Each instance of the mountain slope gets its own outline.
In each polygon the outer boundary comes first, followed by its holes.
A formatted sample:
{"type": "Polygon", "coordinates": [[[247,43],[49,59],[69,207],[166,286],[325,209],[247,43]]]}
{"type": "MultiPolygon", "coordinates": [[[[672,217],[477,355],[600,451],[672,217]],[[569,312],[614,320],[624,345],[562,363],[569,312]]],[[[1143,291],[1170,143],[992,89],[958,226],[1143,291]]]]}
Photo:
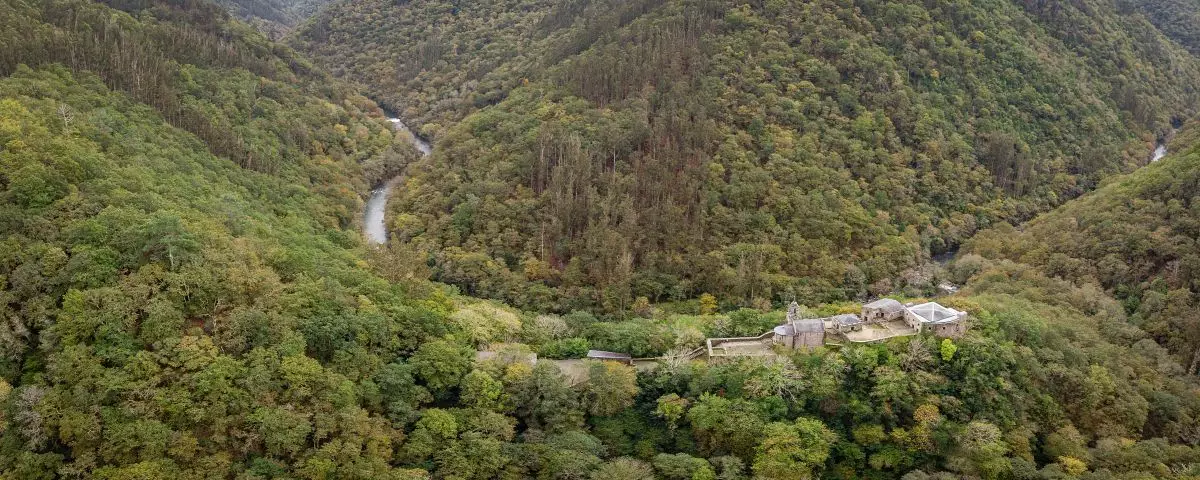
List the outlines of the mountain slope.
{"type": "Polygon", "coordinates": [[[609,5],[590,6],[588,2],[521,1],[505,0],[478,2],[395,2],[384,0],[342,2],[319,13],[301,26],[288,40],[299,49],[318,59],[334,74],[365,84],[381,103],[390,107],[426,135],[435,135],[478,108],[498,102],[512,89],[536,75],[536,71],[554,62],[541,58],[556,45],[570,45],[567,29],[577,17],[610,15],[653,2],[640,1],[609,5]],[[598,7],[613,7],[605,12],[598,7]]]}
{"type": "MultiPolygon", "coordinates": [[[[1046,277],[1032,268],[1005,261],[980,261],[963,294],[938,300],[972,313],[972,328],[961,338],[906,337],[886,342],[711,362],[673,359],[635,367],[579,360],[590,346],[652,355],[697,349],[709,336],[756,335],[777,325],[784,312],[743,309],[717,314],[715,302],[639,306],[636,320],[579,311],[561,317],[528,313],[460,296],[424,280],[427,259],[405,244],[364,250],[353,223],[369,180],[392,174],[414,155],[367,101],[207,3],[170,1],[117,4],[131,13],[81,0],[9,0],[0,7],[0,339],[0,479],[241,479],[722,479],[1133,478],[1191,479],[1200,474],[1200,399],[1197,380],[1126,318],[1119,304],[1096,289],[1046,277]]],[[[857,310],[855,303],[819,305],[815,295],[803,311],[822,315],[857,310]]],[[[626,127],[639,121],[627,111],[600,115],[595,125],[626,127]]],[[[521,114],[516,104],[472,116],[521,114]]],[[[546,274],[531,261],[525,275],[546,274]]],[[[494,268],[486,257],[471,267],[494,268]]],[[[496,205],[477,201],[478,212],[496,205]]]]}
{"type": "Polygon", "coordinates": [[[730,303],[779,302],[793,296],[834,300],[890,292],[901,273],[996,221],[1021,221],[1094,187],[1100,178],[1144,164],[1154,140],[1196,109],[1197,60],[1160,34],[1141,16],[1121,13],[1110,1],[1044,4],[1006,2],[828,2],[748,5],[714,0],[681,1],[536,3],[480,2],[460,7],[438,2],[358,2],[329,8],[298,31],[296,44],[337,73],[364,84],[403,114],[429,123],[423,131],[438,138],[437,153],[408,170],[409,182],[394,203],[393,236],[434,252],[438,278],[524,306],[556,310],[594,304],[620,311],[639,295],[655,300],[690,298],[711,291],[730,303]]]}
{"type": "MultiPolygon", "coordinates": [[[[133,16],[98,3],[74,1],[5,1],[0,7],[0,271],[0,475],[5,478],[196,478],[269,476],[304,467],[292,461],[301,458],[330,475],[411,478],[386,460],[398,431],[390,427],[384,406],[364,407],[353,386],[376,373],[345,368],[348,355],[381,368],[441,333],[447,298],[421,282],[389,283],[366,268],[355,226],[370,175],[382,175],[385,161],[413,155],[371,102],[309,71],[299,60],[208,3],[143,3],[133,16]],[[294,436],[314,423],[321,433],[311,442],[294,436]]],[[[395,390],[386,390],[375,398],[400,405],[395,390]]]]}
{"type": "Polygon", "coordinates": [[[1192,373],[1200,369],[1200,252],[1196,243],[1200,233],[1200,133],[1194,124],[1189,124],[1170,145],[1175,152],[1163,160],[1120,178],[1089,194],[1026,224],[1019,231],[1006,227],[982,233],[967,244],[965,250],[989,258],[1005,258],[1039,267],[1048,274],[1079,282],[1096,282],[1124,301],[1136,324],[1147,330],[1172,351],[1192,373]]]}
{"type": "Polygon", "coordinates": [[[1130,11],[1136,11],[1146,16],[1148,20],[1166,35],[1182,45],[1194,54],[1200,54],[1200,2],[1193,0],[1146,0],[1130,1],[1126,0],[1121,2],[1122,7],[1130,11]]]}
{"type": "Polygon", "coordinates": [[[279,39],[297,25],[317,12],[329,0],[216,0],[215,3],[224,7],[233,14],[262,31],[270,38],[279,39]]]}

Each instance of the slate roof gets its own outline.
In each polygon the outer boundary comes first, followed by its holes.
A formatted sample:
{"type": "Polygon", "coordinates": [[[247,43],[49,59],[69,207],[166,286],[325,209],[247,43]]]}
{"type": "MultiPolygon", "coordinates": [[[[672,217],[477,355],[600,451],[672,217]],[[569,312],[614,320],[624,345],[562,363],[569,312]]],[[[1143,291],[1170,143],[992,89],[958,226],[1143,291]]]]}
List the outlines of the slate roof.
{"type": "Polygon", "coordinates": [[[842,314],[831,317],[832,322],[836,325],[843,326],[851,326],[863,323],[861,319],[858,315],[852,314],[842,314]]]}
{"type": "Polygon", "coordinates": [[[864,310],[878,310],[890,313],[902,311],[905,308],[903,304],[896,300],[888,298],[883,298],[864,305],[864,310]]]}
{"type": "Polygon", "coordinates": [[[819,319],[807,319],[794,321],[791,325],[797,333],[819,333],[824,332],[824,322],[819,319]]]}
{"type": "Polygon", "coordinates": [[[595,350],[589,350],[587,354],[587,358],[622,360],[631,360],[631,354],[595,350]]]}

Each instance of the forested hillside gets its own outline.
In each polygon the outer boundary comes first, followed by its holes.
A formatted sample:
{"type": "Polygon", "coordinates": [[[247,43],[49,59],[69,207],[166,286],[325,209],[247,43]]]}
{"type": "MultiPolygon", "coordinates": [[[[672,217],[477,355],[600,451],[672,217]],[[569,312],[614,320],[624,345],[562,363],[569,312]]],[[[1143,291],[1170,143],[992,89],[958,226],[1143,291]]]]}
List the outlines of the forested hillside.
{"type": "Polygon", "coordinates": [[[1200,369],[1200,245],[1196,244],[1200,236],[1200,130],[1192,123],[1176,137],[1172,144],[1177,153],[1109,184],[1023,226],[1019,231],[1007,226],[982,233],[968,243],[966,251],[989,258],[1004,258],[1040,267],[1046,274],[1082,283],[1098,284],[1122,300],[1132,322],[1150,333],[1193,373],[1200,369]]]}
{"type": "Polygon", "coordinates": [[[1200,2],[1193,0],[1122,0],[1120,4],[1129,11],[1135,11],[1144,15],[1160,30],[1166,35],[1178,42],[1194,54],[1200,54],[1200,2]]]}
{"type": "Polygon", "coordinates": [[[279,39],[298,24],[316,13],[329,0],[216,0],[215,3],[224,7],[236,16],[251,24],[273,39],[279,39]]]}
{"type": "MultiPolygon", "coordinates": [[[[456,479],[653,480],[930,479],[1191,479],[1200,476],[1200,387],[1172,351],[1153,342],[1156,331],[1094,285],[1076,285],[1004,259],[960,258],[949,271],[966,288],[939,301],[971,313],[971,330],[954,340],[920,336],[730,361],[670,359],[634,367],[574,360],[590,347],[653,356],[694,349],[710,336],[755,335],[778,324],[783,312],[762,309],[721,310],[714,298],[671,304],[640,303],[624,314],[537,314],[463,296],[452,287],[426,282],[427,257],[409,243],[364,249],[355,223],[368,185],[399,172],[416,156],[379,116],[374,104],[209,3],[172,1],[0,0],[0,475],[0,479],[456,479]]],[[[523,118],[521,101],[543,106],[561,128],[621,129],[649,121],[631,112],[672,95],[629,98],[598,107],[590,100],[559,95],[550,79],[520,87],[498,108],[473,115],[443,136],[443,145],[500,141],[505,136],[481,126],[474,140],[464,130],[493,116],[523,118]],[[558,102],[599,119],[586,124],[558,102]]],[[[1141,206],[1143,198],[1163,200],[1174,220],[1196,189],[1190,162],[1169,158],[1147,169],[1159,197],[1116,182],[1080,202],[1115,191],[1141,206]]],[[[847,176],[810,179],[820,168],[796,168],[789,178],[815,182],[831,200],[840,184],[869,185],[847,176]]],[[[815,294],[799,298],[807,316],[856,311],[858,303],[826,304],[815,294]]],[[[856,197],[841,203],[874,215],[876,228],[899,228],[856,197]]],[[[555,275],[545,265],[525,261],[521,276],[555,275]]],[[[507,193],[502,175],[462,169],[497,183],[489,188],[507,193]]],[[[454,218],[464,228],[480,217],[465,211],[454,218]]],[[[756,246],[742,244],[743,262],[753,261],[756,246]]],[[[609,182],[628,182],[635,176],[608,172],[609,182]]],[[[856,226],[840,231],[847,242],[861,235],[856,226]]],[[[746,158],[746,168],[783,160],[746,158]]],[[[761,274],[753,263],[740,263],[738,272],[761,274]]],[[[729,88],[703,82],[678,89],[729,88]]],[[[1194,133],[1184,131],[1175,144],[1191,144],[1194,133]]],[[[754,298],[766,284],[746,283],[754,298]]],[[[717,161],[703,170],[721,179],[717,161]]]]}
{"type": "Polygon", "coordinates": [[[358,215],[357,194],[363,192],[361,177],[353,172],[369,155],[348,155],[342,152],[395,150],[368,166],[367,181],[379,181],[416,154],[401,144],[393,150],[388,126],[381,118],[366,118],[364,112],[378,112],[374,103],[330,79],[286,47],[270,42],[247,25],[230,21],[227,12],[208,2],[111,2],[115,8],[124,8],[140,18],[120,13],[102,3],[78,1],[44,1],[5,0],[0,15],[0,74],[12,73],[19,64],[35,66],[59,62],[75,70],[87,70],[100,75],[107,85],[155,108],[168,123],[197,135],[212,153],[230,159],[248,169],[294,178],[305,184],[338,191],[346,201],[338,220],[344,227],[358,215]]]}
{"type": "MultiPolygon", "coordinates": [[[[385,175],[383,165],[415,155],[380,116],[373,103],[309,69],[307,64],[208,3],[157,2],[130,8],[138,17],[90,1],[10,1],[0,7],[0,232],[0,478],[224,478],[240,474],[271,476],[283,466],[261,457],[298,429],[274,431],[289,422],[331,419],[319,437],[339,446],[331,462],[352,465],[367,478],[397,478],[382,452],[395,432],[378,412],[357,407],[354,378],[332,368],[335,357],[361,364],[369,344],[371,358],[391,360],[445,329],[438,320],[448,306],[428,286],[388,283],[365,268],[355,227],[369,179],[385,175]],[[362,342],[363,348],[348,347],[348,338],[362,342]]],[[[324,442],[288,444],[312,455],[324,442]]]]}
{"type": "Polygon", "coordinates": [[[998,221],[1022,221],[1091,189],[1101,178],[1145,164],[1155,140],[1197,109],[1198,60],[1162,35],[1141,15],[1104,0],[1073,2],[952,1],[940,2],[728,2],[717,0],[448,3],[422,0],[399,3],[379,0],[336,4],[304,25],[293,42],[336,73],[359,82],[438,140],[435,155],[408,169],[408,182],[392,202],[391,237],[433,253],[436,277],[475,293],[546,311],[593,306],[619,312],[640,296],[652,301],[689,298],[711,291],[729,304],[779,304],[789,298],[843,299],[885,293],[903,285],[906,271],[998,221]]]}

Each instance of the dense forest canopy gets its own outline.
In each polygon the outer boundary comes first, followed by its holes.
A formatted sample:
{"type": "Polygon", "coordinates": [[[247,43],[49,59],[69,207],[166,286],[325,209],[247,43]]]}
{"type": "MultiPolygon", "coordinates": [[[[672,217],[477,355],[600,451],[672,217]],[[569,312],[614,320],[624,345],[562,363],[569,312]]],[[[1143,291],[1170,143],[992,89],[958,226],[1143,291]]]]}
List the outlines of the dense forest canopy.
{"type": "Polygon", "coordinates": [[[213,0],[219,5],[224,7],[232,14],[252,25],[272,39],[279,39],[297,25],[317,12],[329,0],[213,0]]]}
{"type": "Polygon", "coordinates": [[[1193,0],[1123,0],[1117,4],[1127,11],[1135,11],[1144,15],[1164,34],[1176,41],[1194,54],[1200,54],[1200,2],[1193,0]]]}
{"type": "Polygon", "coordinates": [[[1097,191],[1024,225],[1019,231],[1005,225],[982,233],[968,243],[967,252],[987,258],[1011,260],[1038,266],[1049,275],[1077,282],[1096,284],[1114,294],[1131,314],[1131,320],[1172,351],[1191,374],[1200,370],[1200,244],[1200,128],[1191,123],[1171,143],[1177,152],[1132,174],[1115,180],[1097,191]]]}
{"type": "Polygon", "coordinates": [[[974,1],[736,2],[717,0],[410,2],[370,1],[334,4],[301,27],[291,42],[340,76],[355,80],[438,141],[434,155],[412,166],[391,205],[391,237],[433,255],[435,278],[527,308],[556,311],[587,307],[621,312],[640,296],[654,302],[717,294],[726,305],[781,304],[789,298],[857,299],[903,287],[909,271],[996,222],[1020,222],[1093,188],[1103,177],[1144,165],[1156,140],[1196,111],[1200,66],[1196,58],[1161,33],[1143,15],[1107,1],[1053,2],[974,1]]]}
{"type": "Polygon", "coordinates": [[[947,479],[1200,479],[1200,386],[1196,374],[1196,198],[1200,185],[1200,129],[1190,124],[1171,141],[1173,156],[1120,178],[1105,179],[1142,163],[1151,143],[1192,111],[1193,61],[1134,12],[1104,3],[955,3],[485,2],[342,2],[308,22],[294,42],[329,41],[321,49],[353,48],[344,77],[382,50],[427,48],[429,64],[387,81],[431,85],[412,104],[368,90],[406,116],[418,109],[438,141],[436,154],[423,161],[366,96],[213,4],[200,0],[0,0],[0,479],[543,479],[552,480],[947,479]],[[953,339],[926,334],[743,358],[681,358],[712,337],[756,337],[784,320],[770,302],[790,291],[805,318],[856,312],[864,290],[917,302],[942,278],[963,286],[938,301],[971,314],[967,334],[953,339]],[[408,175],[393,206],[392,244],[368,248],[357,230],[367,189],[396,175],[408,175]],[[906,271],[901,284],[882,281],[998,221],[1018,219],[1066,203],[1018,231],[1000,224],[971,239],[956,262],[906,271]],[[447,29],[436,41],[340,36],[349,19],[391,11],[378,35],[447,29]],[[661,359],[630,365],[581,359],[590,348],[661,359]],[[1005,183],[988,154],[1008,163],[1014,183],[1005,183]],[[511,299],[517,308],[463,293],[511,299]]]}

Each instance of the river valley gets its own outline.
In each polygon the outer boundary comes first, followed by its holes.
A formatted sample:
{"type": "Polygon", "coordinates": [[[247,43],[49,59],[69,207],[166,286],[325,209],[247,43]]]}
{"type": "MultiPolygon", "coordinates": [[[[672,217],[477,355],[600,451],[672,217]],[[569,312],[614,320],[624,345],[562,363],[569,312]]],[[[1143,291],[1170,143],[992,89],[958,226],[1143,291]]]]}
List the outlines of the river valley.
{"type": "MultiPolygon", "coordinates": [[[[392,189],[402,180],[402,175],[389,180],[371,192],[371,196],[366,205],[363,220],[364,234],[370,244],[383,244],[387,242],[386,213],[386,205],[392,189]]],[[[399,118],[389,117],[388,119],[394,126],[397,132],[407,136],[414,147],[424,155],[431,154],[432,147],[429,143],[415,134],[399,118]]]]}

